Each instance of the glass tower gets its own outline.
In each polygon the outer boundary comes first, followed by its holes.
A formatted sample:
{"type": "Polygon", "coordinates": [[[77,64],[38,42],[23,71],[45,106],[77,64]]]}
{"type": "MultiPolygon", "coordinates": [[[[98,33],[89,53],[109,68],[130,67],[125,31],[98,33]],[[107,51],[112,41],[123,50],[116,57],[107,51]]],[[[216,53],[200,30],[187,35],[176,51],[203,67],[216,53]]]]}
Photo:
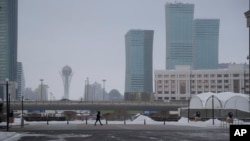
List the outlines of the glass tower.
{"type": "Polygon", "coordinates": [[[25,86],[25,82],[24,73],[23,69],[22,62],[17,62],[17,84],[18,86],[16,98],[17,99],[21,100],[22,96],[24,96],[25,86]]]}
{"type": "Polygon", "coordinates": [[[217,69],[218,67],[218,49],[219,29],[219,19],[197,19],[195,20],[194,21],[194,68],[197,69],[217,69]]]}
{"type": "Polygon", "coordinates": [[[193,44],[192,28],[193,28],[194,9],[194,5],[192,4],[174,3],[167,3],[165,6],[165,10],[166,30],[166,69],[175,69],[175,65],[188,65],[192,66],[193,44]]]}
{"type": "Polygon", "coordinates": [[[153,37],[154,31],[152,30],[131,30],[126,33],[125,38],[126,60],[125,84],[125,93],[134,92],[149,92],[149,93],[153,91],[152,80],[152,67],[153,41],[153,37]]]}
{"type": "Polygon", "coordinates": [[[11,81],[16,81],[17,61],[17,20],[18,15],[17,11],[18,7],[18,3],[17,0],[0,0],[0,81],[5,81],[6,77],[7,78],[11,81]]]}

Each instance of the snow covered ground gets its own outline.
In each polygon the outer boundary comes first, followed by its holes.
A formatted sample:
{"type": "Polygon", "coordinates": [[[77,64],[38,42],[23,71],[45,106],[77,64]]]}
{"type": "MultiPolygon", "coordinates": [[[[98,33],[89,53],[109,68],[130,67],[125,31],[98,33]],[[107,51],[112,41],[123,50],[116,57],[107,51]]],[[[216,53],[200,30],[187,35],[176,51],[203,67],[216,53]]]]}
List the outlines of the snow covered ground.
{"type": "MultiPolygon", "coordinates": [[[[217,119],[212,119],[202,122],[204,121],[188,121],[188,119],[186,118],[181,118],[179,121],[175,122],[165,122],[166,125],[186,126],[204,127],[215,128],[228,128],[229,126],[229,124],[221,121],[217,119]]],[[[126,124],[138,124],[157,125],[162,125],[165,123],[163,122],[155,121],[148,117],[143,115],[139,115],[137,118],[132,121],[128,120],[127,119],[126,124]]],[[[15,132],[10,132],[0,131],[0,141],[9,141],[18,140],[19,137],[20,139],[20,134],[15,132]]],[[[24,121],[25,126],[39,124],[45,124],[48,122],[30,122],[24,121]]],[[[49,123],[50,125],[57,124],[66,124],[66,121],[50,121],[49,123]]],[[[21,121],[20,118],[16,118],[14,123],[10,124],[12,126],[20,125],[21,121]]],[[[108,124],[124,124],[124,121],[108,121],[108,124]]],[[[70,124],[81,124],[86,121],[77,120],[75,121],[70,121],[70,124]]],[[[249,122],[245,122],[235,119],[236,124],[250,124],[249,122]]],[[[88,120],[88,124],[94,124],[95,120],[88,120]]],[[[0,124],[2,126],[6,125],[5,121],[0,124]]],[[[104,123],[107,121],[103,120],[102,119],[102,123],[104,123]]]]}

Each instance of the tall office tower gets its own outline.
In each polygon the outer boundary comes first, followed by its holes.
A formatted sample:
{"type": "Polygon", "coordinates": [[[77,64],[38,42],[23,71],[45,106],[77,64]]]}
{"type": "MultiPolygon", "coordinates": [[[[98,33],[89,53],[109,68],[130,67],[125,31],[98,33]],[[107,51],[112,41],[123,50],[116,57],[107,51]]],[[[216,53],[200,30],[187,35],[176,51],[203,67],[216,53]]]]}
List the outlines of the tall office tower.
{"type": "Polygon", "coordinates": [[[17,55],[17,25],[18,15],[17,11],[18,7],[18,3],[17,0],[0,0],[0,81],[5,81],[6,77],[7,78],[11,81],[16,81],[16,75],[17,55]]]}
{"type": "Polygon", "coordinates": [[[17,93],[16,99],[19,99],[20,100],[23,95],[24,97],[25,87],[25,80],[24,76],[23,67],[21,62],[17,62],[17,86],[18,84],[17,93]]]}
{"type": "Polygon", "coordinates": [[[69,89],[70,83],[72,76],[72,71],[71,67],[67,66],[63,67],[61,75],[63,81],[64,87],[64,94],[63,99],[69,99],[69,89]]]}
{"type": "Polygon", "coordinates": [[[194,59],[193,61],[194,65],[194,69],[217,69],[218,67],[218,54],[219,34],[219,19],[195,19],[194,22],[194,47],[193,52],[194,50],[194,59]]]}
{"type": "Polygon", "coordinates": [[[165,10],[166,30],[166,69],[174,69],[176,64],[177,65],[188,65],[192,66],[192,59],[193,51],[192,53],[193,41],[192,29],[193,27],[194,10],[194,6],[193,4],[173,3],[167,3],[165,6],[165,10]]]}
{"type": "Polygon", "coordinates": [[[152,30],[131,30],[126,33],[125,38],[126,60],[125,84],[125,98],[126,100],[126,95],[133,93],[141,93],[141,94],[145,93],[147,94],[152,93],[153,89],[152,82],[152,67],[153,41],[153,37],[154,31],[152,30]]]}

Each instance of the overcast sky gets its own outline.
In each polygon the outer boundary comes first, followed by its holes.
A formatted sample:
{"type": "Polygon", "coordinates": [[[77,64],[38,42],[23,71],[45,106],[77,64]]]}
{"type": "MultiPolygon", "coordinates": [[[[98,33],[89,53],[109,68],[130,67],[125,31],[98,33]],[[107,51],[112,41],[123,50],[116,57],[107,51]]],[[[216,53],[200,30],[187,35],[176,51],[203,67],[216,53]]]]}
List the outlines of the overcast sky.
{"type": "MultiPolygon", "coordinates": [[[[105,88],[107,92],[113,89],[117,89],[120,93],[124,94],[125,70],[125,40],[124,35],[131,29],[145,29],[154,30],[153,57],[153,70],[165,69],[165,6],[166,2],[175,2],[172,0],[19,0],[18,15],[18,61],[22,62],[25,76],[26,86],[33,89],[37,88],[40,83],[40,78],[44,79],[44,84],[49,85],[49,90],[57,99],[61,99],[63,95],[63,82],[59,73],[65,65],[69,65],[73,71],[73,75],[70,87],[70,99],[78,99],[83,96],[85,79],[89,78],[91,84],[97,82],[103,85],[102,79],[106,79],[105,88]]],[[[248,0],[175,0],[176,1],[195,4],[194,18],[213,18],[220,19],[219,48],[219,63],[247,63],[248,47],[248,30],[244,13],[248,10],[249,6],[248,0]]]]}

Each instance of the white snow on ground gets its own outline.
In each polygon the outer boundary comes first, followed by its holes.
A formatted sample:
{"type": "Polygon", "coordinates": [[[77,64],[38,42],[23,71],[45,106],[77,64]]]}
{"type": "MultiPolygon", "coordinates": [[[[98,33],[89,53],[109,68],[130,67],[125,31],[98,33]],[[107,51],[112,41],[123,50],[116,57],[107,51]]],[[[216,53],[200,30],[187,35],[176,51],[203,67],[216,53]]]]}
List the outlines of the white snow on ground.
{"type": "MultiPolygon", "coordinates": [[[[165,122],[166,125],[173,125],[186,126],[205,127],[222,128],[222,126],[229,127],[229,124],[221,121],[217,119],[210,119],[206,121],[193,121],[189,120],[189,122],[187,118],[182,117],[181,119],[176,122],[173,121],[169,122],[165,122]]],[[[132,121],[127,119],[126,124],[144,124],[144,123],[148,125],[163,125],[163,122],[155,121],[150,118],[150,117],[142,115],[138,115],[137,118],[132,121]]],[[[18,140],[21,136],[19,133],[13,132],[0,132],[0,141],[9,141],[18,140]]],[[[31,121],[33,122],[24,121],[25,126],[26,125],[44,124],[48,123],[45,121],[41,122],[31,121]]],[[[20,125],[21,121],[20,118],[15,118],[14,123],[10,124],[10,126],[19,125],[20,125]]],[[[68,122],[64,121],[49,121],[49,124],[65,124],[68,122]]],[[[124,121],[108,121],[108,124],[124,124],[124,121]]],[[[70,124],[77,124],[85,122],[86,121],[77,120],[75,121],[70,121],[70,124]]],[[[245,122],[240,120],[235,119],[236,122],[242,124],[250,124],[249,122],[245,122]]],[[[88,120],[88,124],[94,124],[95,122],[95,120],[88,120]]],[[[6,122],[2,122],[1,124],[0,122],[0,126],[5,126],[6,124],[6,122]]],[[[107,122],[104,120],[102,120],[102,123],[104,124],[107,122]]]]}

